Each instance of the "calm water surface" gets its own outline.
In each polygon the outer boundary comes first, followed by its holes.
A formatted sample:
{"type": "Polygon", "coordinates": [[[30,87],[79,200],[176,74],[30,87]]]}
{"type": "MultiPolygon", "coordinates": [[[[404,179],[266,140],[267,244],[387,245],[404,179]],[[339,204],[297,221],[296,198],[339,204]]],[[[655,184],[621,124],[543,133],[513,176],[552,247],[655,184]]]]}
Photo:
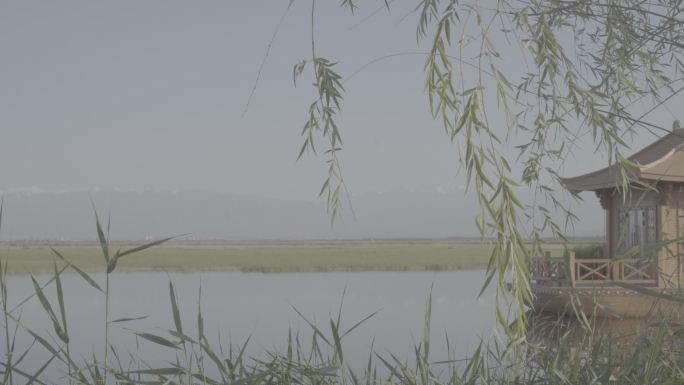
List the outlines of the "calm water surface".
{"type": "MultiPolygon", "coordinates": [[[[375,351],[381,354],[389,351],[400,357],[411,358],[414,344],[422,338],[426,302],[432,289],[432,333],[434,357],[438,359],[446,358],[445,333],[449,335],[455,357],[461,358],[475,349],[481,337],[488,337],[494,325],[494,297],[491,291],[477,298],[483,279],[484,271],[456,271],[448,272],[281,273],[277,274],[227,272],[213,273],[133,273],[113,275],[110,282],[111,296],[110,319],[147,316],[144,320],[113,324],[111,341],[121,351],[131,350],[152,361],[159,358],[159,350],[142,340],[136,346],[136,340],[125,328],[158,333],[157,327],[173,329],[168,280],[175,284],[186,334],[196,335],[198,292],[202,288],[202,310],[205,321],[205,332],[216,345],[220,340],[225,347],[241,344],[251,335],[248,352],[256,356],[266,350],[285,351],[289,329],[301,332],[303,341],[310,341],[311,330],[292,308],[297,309],[325,332],[329,332],[329,319],[336,316],[346,287],[342,313],[342,329],[346,329],[373,312],[378,313],[346,337],[343,343],[346,354],[353,365],[362,364],[367,358],[373,342],[375,351]]],[[[72,356],[90,356],[93,351],[101,358],[103,343],[104,295],[92,288],[77,275],[68,274],[63,277],[69,330],[72,340],[72,356]]],[[[42,334],[52,334],[51,323],[35,297],[21,307],[22,323],[42,334]]],[[[28,276],[11,276],[8,283],[11,301],[15,303],[34,292],[28,276]]],[[[55,289],[52,285],[48,291],[53,307],[57,307],[55,289]]],[[[37,350],[33,355],[33,363],[37,364],[47,356],[37,350]]],[[[104,287],[104,274],[93,274],[94,278],[104,287]]],[[[46,282],[50,276],[37,276],[39,282],[46,282]]],[[[18,342],[30,342],[27,336],[18,342]]]]}

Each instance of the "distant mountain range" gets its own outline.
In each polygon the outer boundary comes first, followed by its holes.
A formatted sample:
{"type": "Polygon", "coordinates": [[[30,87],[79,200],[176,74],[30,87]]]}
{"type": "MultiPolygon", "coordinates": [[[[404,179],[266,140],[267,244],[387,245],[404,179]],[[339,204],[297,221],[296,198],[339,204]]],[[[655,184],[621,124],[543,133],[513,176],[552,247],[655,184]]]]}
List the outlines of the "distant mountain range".
{"type": "MultiPolygon", "coordinates": [[[[380,193],[368,193],[352,197],[355,219],[349,209],[344,211],[342,219],[331,228],[323,201],[284,200],[255,196],[195,191],[172,192],[168,191],[126,191],[64,192],[33,190],[4,192],[5,207],[0,240],[92,240],[96,238],[92,200],[98,208],[104,222],[111,213],[111,238],[118,240],[156,239],[170,235],[189,234],[188,239],[209,240],[272,240],[422,238],[445,238],[478,236],[474,223],[478,205],[472,196],[464,196],[463,191],[447,191],[440,187],[416,190],[402,189],[380,193]]],[[[594,198],[588,200],[577,209],[583,224],[570,234],[578,236],[601,236],[603,232],[603,214],[594,198]]]]}

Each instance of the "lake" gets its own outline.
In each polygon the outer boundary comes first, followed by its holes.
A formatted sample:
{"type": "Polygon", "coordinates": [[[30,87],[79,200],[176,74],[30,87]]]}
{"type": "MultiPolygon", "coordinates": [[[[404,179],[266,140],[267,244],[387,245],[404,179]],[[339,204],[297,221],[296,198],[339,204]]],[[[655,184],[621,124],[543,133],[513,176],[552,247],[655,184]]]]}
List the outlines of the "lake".
{"type": "MultiPolygon", "coordinates": [[[[436,359],[446,359],[445,333],[449,336],[455,358],[463,358],[474,350],[482,337],[488,337],[495,323],[493,290],[477,298],[485,271],[420,272],[287,273],[272,274],[231,272],[209,273],[128,273],[112,275],[110,283],[111,292],[110,319],[148,316],[143,320],[112,324],[111,341],[120,351],[134,351],[149,360],[161,359],[158,348],[146,341],[136,340],[126,328],[159,334],[157,327],[173,329],[173,321],[169,295],[169,279],[175,283],[185,334],[196,335],[197,307],[200,284],[202,289],[202,311],[205,321],[205,332],[217,346],[220,339],[224,347],[241,345],[251,335],[248,353],[257,356],[268,350],[284,351],[289,330],[300,331],[302,341],[311,341],[311,329],[294,310],[295,308],[330,336],[329,319],[337,316],[343,293],[342,326],[343,331],[373,312],[378,313],[344,338],[343,345],[350,365],[361,365],[366,361],[372,345],[380,355],[389,351],[401,358],[410,359],[413,354],[413,346],[422,339],[426,303],[432,289],[432,350],[436,359]]],[[[87,357],[93,352],[102,357],[103,343],[104,295],[91,287],[76,274],[64,274],[63,279],[72,355],[87,357]]],[[[21,307],[22,323],[42,335],[46,333],[53,335],[51,322],[37,299],[33,298],[21,307]]],[[[9,276],[10,305],[34,293],[29,276],[9,276]]],[[[35,347],[27,366],[39,365],[50,356],[41,348],[35,347]]],[[[47,292],[54,308],[58,308],[54,285],[47,292]]],[[[93,278],[104,287],[104,274],[92,274],[93,278]]],[[[51,276],[36,276],[40,283],[46,282],[51,276]]],[[[25,334],[18,342],[25,344],[31,341],[25,334]]]]}

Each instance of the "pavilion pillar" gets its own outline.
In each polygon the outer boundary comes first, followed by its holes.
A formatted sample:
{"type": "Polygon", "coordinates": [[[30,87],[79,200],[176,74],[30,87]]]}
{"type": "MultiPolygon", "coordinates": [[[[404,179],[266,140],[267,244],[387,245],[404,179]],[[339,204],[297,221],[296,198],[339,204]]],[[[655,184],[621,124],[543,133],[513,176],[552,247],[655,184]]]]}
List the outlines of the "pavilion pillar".
{"type": "MultiPolygon", "coordinates": [[[[657,213],[660,226],[660,240],[665,241],[676,240],[679,236],[679,211],[678,194],[672,188],[671,184],[660,185],[660,198],[657,213]]],[[[678,254],[678,242],[673,242],[663,247],[658,251],[657,258],[658,286],[662,288],[679,286],[680,273],[679,275],[680,256],[678,254]]]]}

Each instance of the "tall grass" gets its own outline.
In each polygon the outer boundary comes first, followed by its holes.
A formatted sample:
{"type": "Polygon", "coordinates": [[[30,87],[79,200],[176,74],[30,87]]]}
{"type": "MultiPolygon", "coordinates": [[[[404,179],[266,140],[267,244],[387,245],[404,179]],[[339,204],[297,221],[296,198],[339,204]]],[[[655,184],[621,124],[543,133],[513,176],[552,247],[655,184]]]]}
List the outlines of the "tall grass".
{"type": "Polygon", "coordinates": [[[501,337],[485,341],[468,357],[455,357],[448,336],[441,341],[430,340],[432,301],[429,296],[426,303],[423,338],[415,344],[411,357],[401,357],[392,353],[380,354],[371,349],[364,367],[350,364],[345,353],[345,339],[374,314],[346,326],[342,322],[342,308],[322,326],[293,309],[307,325],[310,336],[305,344],[300,333],[292,330],[283,337],[284,351],[265,351],[253,357],[247,355],[249,340],[226,348],[205,334],[201,289],[198,298],[194,325],[184,324],[182,314],[186,310],[179,307],[175,285],[169,281],[170,318],[173,328],[148,331],[129,329],[153,356],[144,356],[143,350],[125,351],[110,341],[109,329],[113,323],[135,322],[136,318],[110,319],[109,304],[113,293],[109,284],[115,277],[117,262],[122,258],[169,240],[165,239],[126,250],[112,250],[107,233],[96,216],[97,233],[106,270],[104,287],[55,248],[53,274],[42,285],[36,278],[30,277],[35,292],[14,307],[9,306],[9,289],[7,283],[7,262],[0,263],[0,288],[5,356],[0,359],[1,384],[202,384],[269,385],[273,384],[358,385],[572,384],[684,384],[681,323],[657,320],[626,341],[625,337],[602,332],[586,324],[579,336],[557,325],[564,320],[529,317],[528,331],[532,337],[526,345],[510,344],[501,337]],[[105,299],[103,330],[104,349],[78,361],[72,357],[66,304],[61,276],[67,269],[73,271],[85,281],[90,289],[101,292],[105,299]],[[37,299],[57,338],[52,338],[50,333],[40,333],[26,326],[21,319],[21,307],[30,299],[37,299]],[[433,358],[432,351],[435,343],[446,344],[446,357],[433,358]],[[47,359],[36,363],[34,353],[39,347],[48,353],[47,359]],[[16,346],[18,334],[29,336],[28,346],[16,346]],[[169,362],[158,364],[160,356],[174,357],[169,362]]]}

